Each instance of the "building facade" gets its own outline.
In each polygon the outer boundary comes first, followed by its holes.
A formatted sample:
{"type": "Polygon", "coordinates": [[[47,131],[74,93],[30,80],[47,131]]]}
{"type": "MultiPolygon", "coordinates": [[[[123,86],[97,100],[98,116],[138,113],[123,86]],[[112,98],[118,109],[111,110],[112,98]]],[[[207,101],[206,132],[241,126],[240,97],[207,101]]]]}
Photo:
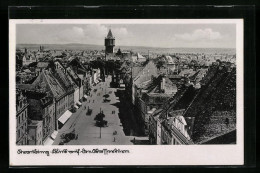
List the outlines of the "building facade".
{"type": "Polygon", "coordinates": [[[145,83],[145,82],[149,82],[152,78],[152,77],[156,77],[158,76],[157,72],[157,68],[155,64],[151,61],[149,61],[145,66],[145,67],[141,69],[138,73],[135,78],[132,78],[132,104],[136,105],[135,104],[136,97],[140,96],[141,92],[140,88],[141,89],[143,89],[139,86],[141,85],[145,83]]]}
{"type": "Polygon", "coordinates": [[[25,56],[24,54],[22,61],[23,59],[23,64],[22,62],[23,66],[25,66],[37,61],[36,57],[32,54],[29,54],[25,53],[25,56]]]}
{"type": "MultiPolygon", "coordinates": [[[[42,127],[42,135],[41,133],[42,138],[42,142],[44,143],[50,135],[54,132],[55,128],[55,108],[54,104],[53,99],[52,97],[44,96],[46,97],[39,98],[29,99],[29,105],[30,103],[29,110],[29,119],[32,121],[41,121],[42,127]]],[[[34,127],[35,126],[31,127],[34,128],[34,127]]]]}
{"type": "Polygon", "coordinates": [[[59,129],[58,128],[58,120],[68,108],[69,107],[68,96],[66,90],[63,88],[61,83],[56,79],[52,73],[46,70],[44,72],[43,70],[34,82],[33,82],[32,86],[36,87],[34,88],[39,88],[44,92],[48,93],[53,99],[53,101],[55,109],[55,122],[56,120],[55,126],[55,130],[59,129]]]}
{"type": "Polygon", "coordinates": [[[43,145],[43,135],[42,130],[43,128],[42,129],[43,124],[42,126],[42,121],[32,120],[29,122],[28,129],[28,145],[43,145]]]}
{"type": "Polygon", "coordinates": [[[28,106],[29,106],[27,98],[23,95],[21,91],[17,90],[16,95],[16,144],[19,145],[27,145],[28,143],[28,138],[27,134],[28,126],[28,106]]]}

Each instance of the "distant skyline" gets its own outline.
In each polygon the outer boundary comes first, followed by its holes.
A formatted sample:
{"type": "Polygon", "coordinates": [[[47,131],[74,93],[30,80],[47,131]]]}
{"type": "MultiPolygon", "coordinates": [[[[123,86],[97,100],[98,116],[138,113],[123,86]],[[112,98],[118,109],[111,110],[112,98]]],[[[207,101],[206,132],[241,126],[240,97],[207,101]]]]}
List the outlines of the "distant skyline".
{"type": "Polygon", "coordinates": [[[170,48],[236,48],[236,24],[113,24],[109,25],[97,24],[17,24],[16,31],[16,44],[69,44],[74,43],[79,44],[104,45],[104,40],[110,28],[116,40],[116,47],[125,46],[138,46],[147,47],[170,48]]]}

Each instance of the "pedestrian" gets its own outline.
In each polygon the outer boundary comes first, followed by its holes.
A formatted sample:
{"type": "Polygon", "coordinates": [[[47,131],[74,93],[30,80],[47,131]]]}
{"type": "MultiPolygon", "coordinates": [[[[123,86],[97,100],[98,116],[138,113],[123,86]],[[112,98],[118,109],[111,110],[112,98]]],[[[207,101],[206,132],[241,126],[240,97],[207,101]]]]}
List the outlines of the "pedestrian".
{"type": "Polygon", "coordinates": [[[94,104],[94,99],[93,102],[94,104]]]}
{"type": "Polygon", "coordinates": [[[114,141],[112,142],[116,142],[116,138],[114,136],[114,141]]]}

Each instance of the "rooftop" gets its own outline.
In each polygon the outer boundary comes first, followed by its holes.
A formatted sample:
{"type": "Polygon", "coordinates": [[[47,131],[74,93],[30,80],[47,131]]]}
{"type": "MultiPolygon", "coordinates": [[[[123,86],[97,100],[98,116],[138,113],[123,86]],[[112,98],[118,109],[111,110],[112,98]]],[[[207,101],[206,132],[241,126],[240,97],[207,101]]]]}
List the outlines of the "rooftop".
{"type": "Polygon", "coordinates": [[[114,39],[111,29],[110,28],[106,38],[109,39],[114,39]]]}

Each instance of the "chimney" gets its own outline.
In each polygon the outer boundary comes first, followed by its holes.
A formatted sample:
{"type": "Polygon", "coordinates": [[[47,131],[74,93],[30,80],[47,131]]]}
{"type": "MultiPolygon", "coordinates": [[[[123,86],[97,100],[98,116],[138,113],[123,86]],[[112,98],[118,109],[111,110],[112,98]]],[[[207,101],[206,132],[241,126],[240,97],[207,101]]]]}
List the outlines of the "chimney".
{"type": "Polygon", "coordinates": [[[164,94],[165,90],[165,76],[162,76],[161,83],[161,92],[163,92],[164,94]]]}

